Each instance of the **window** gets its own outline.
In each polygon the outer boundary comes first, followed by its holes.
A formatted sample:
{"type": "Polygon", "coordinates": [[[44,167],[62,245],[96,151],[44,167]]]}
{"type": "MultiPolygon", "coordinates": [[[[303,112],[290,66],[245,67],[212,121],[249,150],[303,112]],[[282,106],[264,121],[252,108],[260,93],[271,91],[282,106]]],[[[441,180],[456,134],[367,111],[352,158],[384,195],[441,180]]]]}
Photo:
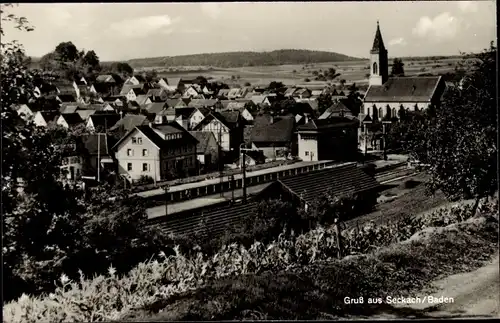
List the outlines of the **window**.
{"type": "Polygon", "coordinates": [[[184,153],[187,152],[187,147],[185,146],[183,146],[183,151],[184,153]]]}
{"type": "Polygon", "coordinates": [[[132,144],[137,144],[137,138],[136,137],[132,137],[132,144]]]}
{"type": "Polygon", "coordinates": [[[142,152],[142,156],[146,157],[147,155],[148,157],[148,150],[147,149],[143,149],[142,152]]]}
{"type": "Polygon", "coordinates": [[[137,143],[140,144],[142,144],[142,137],[138,137],[137,139],[137,143]]]}
{"type": "Polygon", "coordinates": [[[149,168],[149,164],[148,163],[144,163],[143,162],[142,167],[143,172],[147,172],[149,168]]]}
{"type": "Polygon", "coordinates": [[[127,163],[127,171],[132,171],[132,163],[127,163]]]}
{"type": "Polygon", "coordinates": [[[133,156],[133,150],[131,149],[127,149],[127,156],[133,156]]]}
{"type": "Polygon", "coordinates": [[[379,108],[378,115],[379,118],[382,118],[383,116],[383,109],[381,108],[379,108]]]}
{"type": "Polygon", "coordinates": [[[370,109],[368,106],[367,109],[366,114],[369,115],[370,115],[370,109]]]}
{"type": "Polygon", "coordinates": [[[376,62],[374,62],[373,65],[373,74],[378,74],[378,67],[376,62]]]}
{"type": "Polygon", "coordinates": [[[309,156],[309,151],[305,151],[305,156],[309,156]]]}

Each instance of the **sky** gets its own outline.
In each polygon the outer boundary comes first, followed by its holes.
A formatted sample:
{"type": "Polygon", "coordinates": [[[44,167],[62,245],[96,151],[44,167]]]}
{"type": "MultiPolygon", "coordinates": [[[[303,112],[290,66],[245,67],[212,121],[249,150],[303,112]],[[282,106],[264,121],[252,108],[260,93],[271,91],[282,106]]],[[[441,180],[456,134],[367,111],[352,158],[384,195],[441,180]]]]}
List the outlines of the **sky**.
{"type": "Polygon", "coordinates": [[[389,57],[452,55],[457,55],[461,52],[476,52],[488,47],[491,40],[496,40],[496,10],[494,1],[432,1],[374,2],[294,2],[158,3],[64,3],[20,4],[8,11],[27,18],[36,29],[31,32],[23,32],[7,27],[5,38],[18,40],[25,48],[28,55],[38,57],[51,51],[62,41],[72,41],[79,49],[94,50],[102,61],[138,58],[235,51],[269,51],[279,49],[302,49],[331,51],[355,57],[367,58],[372,44],[378,19],[389,57]]]}

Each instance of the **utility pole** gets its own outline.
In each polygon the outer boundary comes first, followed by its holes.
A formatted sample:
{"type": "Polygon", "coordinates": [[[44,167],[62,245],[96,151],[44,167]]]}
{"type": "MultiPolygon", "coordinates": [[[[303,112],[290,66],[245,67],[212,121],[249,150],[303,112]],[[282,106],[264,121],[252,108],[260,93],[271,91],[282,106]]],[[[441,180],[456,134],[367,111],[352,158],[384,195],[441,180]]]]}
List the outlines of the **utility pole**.
{"type": "Polygon", "coordinates": [[[230,178],[230,180],[232,192],[231,196],[232,196],[231,200],[233,203],[235,199],[234,192],[235,188],[234,175],[231,175],[230,178]]]}
{"type": "Polygon", "coordinates": [[[168,214],[168,194],[170,190],[170,185],[168,184],[164,186],[165,194],[165,216],[169,215],[168,214]]]}
{"type": "Polygon", "coordinates": [[[386,140],[386,125],[391,123],[391,121],[382,121],[383,129],[383,157],[386,162],[387,159],[386,140]]]}
{"type": "Polygon", "coordinates": [[[223,197],[223,175],[224,165],[223,161],[221,157],[222,149],[222,129],[220,124],[219,126],[218,138],[219,144],[218,148],[219,150],[219,172],[220,192],[220,196],[223,197]]]}
{"type": "Polygon", "coordinates": [[[242,151],[242,174],[243,176],[242,181],[243,199],[243,203],[246,203],[247,199],[246,180],[246,151],[244,148],[242,151]]]}
{"type": "Polygon", "coordinates": [[[98,184],[100,181],[100,133],[98,132],[98,149],[97,166],[97,178],[98,184]]]}

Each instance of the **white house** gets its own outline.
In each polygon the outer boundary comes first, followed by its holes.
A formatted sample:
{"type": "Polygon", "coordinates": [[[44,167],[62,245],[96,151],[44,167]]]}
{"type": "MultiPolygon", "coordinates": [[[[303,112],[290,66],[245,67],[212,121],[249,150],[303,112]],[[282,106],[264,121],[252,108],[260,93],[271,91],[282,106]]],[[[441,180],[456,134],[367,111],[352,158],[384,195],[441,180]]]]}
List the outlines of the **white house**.
{"type": "Polygon", "coordinates": [[[190,126],[191,130],[193,128],[200,122],[210,113],[210,109],[202,107],[198,107],[200,108],[195,108],[195,109],[192,113],[189,118],[190,119],[189,124],[190,122],[190,126]]]}
{"type": "Polygon", "coordinates": [[[59,111],[53,110],[55,111],[40,111],[36,112],[34,116],[33,121],[36,126],[46,127],[51,123],[52,123],[56,122],[60,114],[59,111]]]}
{"type": "Polygon", "coordinates": [[[34,114],[30,108],[25,104],[18,104],[20,105],[15,105],[14,108],[18,114],[20,116],[24,119],[27,120],[32,119],[34,116],[34,114]]]}
{"type": "Polygon", "coordinates": [[[78,113],[70,113],[66,114],[61,114],[58,119],[57,118],[56,124],[64,127],[65,128],[69,128],[77,125],[83,123],[82,119],[78,113]]]}

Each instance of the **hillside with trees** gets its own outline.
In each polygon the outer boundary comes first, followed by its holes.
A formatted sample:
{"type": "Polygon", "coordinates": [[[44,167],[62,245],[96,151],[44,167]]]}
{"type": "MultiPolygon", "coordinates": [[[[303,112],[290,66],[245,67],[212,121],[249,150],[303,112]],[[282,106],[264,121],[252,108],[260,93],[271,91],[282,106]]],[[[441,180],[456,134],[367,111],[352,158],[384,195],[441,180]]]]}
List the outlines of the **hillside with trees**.
{"type": "Polygon", "coordinates": [[[285,49],[283,50],[277,50],[269,52],[235,52],[213,53],[208,53],[189,55],[133,59],[127,62],[133,67],[181,66],[209,66],[226,68],[256,66],[284,65],[285,64],[303,64],[327,62],[359,60],[359,58],[352,57],[334,52],[303,50],[285,49]]]}

